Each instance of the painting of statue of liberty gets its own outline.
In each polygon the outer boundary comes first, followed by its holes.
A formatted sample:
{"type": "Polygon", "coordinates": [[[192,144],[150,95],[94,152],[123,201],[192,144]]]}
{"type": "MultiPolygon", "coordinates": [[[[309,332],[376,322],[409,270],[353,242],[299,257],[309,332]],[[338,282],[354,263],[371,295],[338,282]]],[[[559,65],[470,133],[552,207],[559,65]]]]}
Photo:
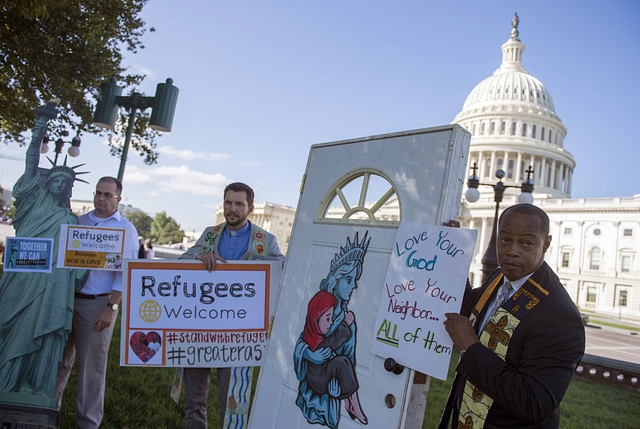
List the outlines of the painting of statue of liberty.
{"type": "Polygon", "coordinates": [[[330,262],[330,270],[326,277],[320,282],[319,291],[309,300],[305,325],[296,344],[294,355],[294,365],[299,385],[296,403],[309,423],[323,425],[333,429],[338,428],[342,400],[349,416],[364,425],[368,424],[368,420],[361,406],[358,394],[359,385],[356,370],[356,358],[357,326],[355,314],[349,309],[349,301],[352,293],[358,286],[358,281],[362,275],[364,258],[370,241],[368,230],[360,241],[357,231],[352,240],[347,236],[346,243],[330,262]]]}

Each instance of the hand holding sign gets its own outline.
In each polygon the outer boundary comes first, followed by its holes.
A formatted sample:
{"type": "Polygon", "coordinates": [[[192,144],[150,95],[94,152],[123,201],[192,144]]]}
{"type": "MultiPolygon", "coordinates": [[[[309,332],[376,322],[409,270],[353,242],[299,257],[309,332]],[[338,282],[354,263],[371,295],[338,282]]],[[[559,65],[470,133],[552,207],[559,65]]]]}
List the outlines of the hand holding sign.
{"type": "Polygon", "coordinates": [[[465,351],[468,347],[480,341],[469,319],[468,318],[457,313],[445,313],[446,320],[444,322],[445,329],[451,338],[455,346],[457,346],[460,350],[465,351]]]}

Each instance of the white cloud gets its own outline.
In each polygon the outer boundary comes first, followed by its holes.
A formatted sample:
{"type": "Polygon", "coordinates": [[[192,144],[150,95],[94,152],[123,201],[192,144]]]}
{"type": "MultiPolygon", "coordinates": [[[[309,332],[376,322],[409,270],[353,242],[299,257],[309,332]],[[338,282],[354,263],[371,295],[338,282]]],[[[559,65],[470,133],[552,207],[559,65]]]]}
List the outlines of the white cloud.
{"type": "Polygon", "coordinates": [[[225,161],[230,159],[232,157],[230,155],[225,153],[203,152],[196,152],[189,149],[185,149],[181,150],[177,149],[172,146],[163,146],[158,148],[158,152],[169,157],[179,158],[184,160],[225,161]]]}
{"type": "Polygon", "coordinates": [[[219,197],[222,193],[224,188],[230,179],[221,174],[208,174],[193,170],[184,164],[180,166],[145,167],[144,170],[134,165],[128,169],[125,178],[126,183],[139,184],[153,183],[153,190],[149,190],[150,195],[164,195],[176,193],[191,194],[202,196],[210,196],[219,197]]]}
{"type": "Polygon", "coordinates": [[[131,65],[127,71],[133,74],[140,74],[144,75],[149,79],[155,82],[157,79],[158,73],[154,70],[147,67],[139,63],[135,63],[131,65]]]}

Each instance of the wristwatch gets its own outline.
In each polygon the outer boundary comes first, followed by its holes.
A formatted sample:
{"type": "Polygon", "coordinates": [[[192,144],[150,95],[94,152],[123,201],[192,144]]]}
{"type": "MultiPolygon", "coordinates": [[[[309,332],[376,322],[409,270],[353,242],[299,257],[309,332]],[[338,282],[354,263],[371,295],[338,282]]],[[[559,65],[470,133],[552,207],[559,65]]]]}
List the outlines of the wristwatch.
{"type": "Polygon", "coordinates": [[[117,311],[118,309],[118,304],[112,303],[107,303],[107,307],[110,307],[113,311],[117,311]]]}

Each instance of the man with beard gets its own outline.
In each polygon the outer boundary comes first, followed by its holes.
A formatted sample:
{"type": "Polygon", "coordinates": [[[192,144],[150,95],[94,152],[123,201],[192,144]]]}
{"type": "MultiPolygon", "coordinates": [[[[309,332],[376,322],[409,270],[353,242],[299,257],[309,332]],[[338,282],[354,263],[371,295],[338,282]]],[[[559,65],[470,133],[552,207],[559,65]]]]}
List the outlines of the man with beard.
{"type": "MultiPolygon", "coordinates": [[[[181,255],[180,259],[196,259],[202,261],[208,271],[215,270],[217,263],[235,260],[278,260],[284,262],[284,257],[280,250],[275,236],[251,223],[247,218],[253,212],[254,190],[244,183],[236,182],[228,185],[224,191],[224,215],[226,222],[215,226],[206,228],[194,246],[181,255]]],[[[186,388],[185,417],[185,429],[207,429],[206,401],[209,387],[211,368],[184,368],[184,380],[186,388]]],[[[217,368],[218,389],[221,417],[224,421],[231,368],[217,368]]]]}

